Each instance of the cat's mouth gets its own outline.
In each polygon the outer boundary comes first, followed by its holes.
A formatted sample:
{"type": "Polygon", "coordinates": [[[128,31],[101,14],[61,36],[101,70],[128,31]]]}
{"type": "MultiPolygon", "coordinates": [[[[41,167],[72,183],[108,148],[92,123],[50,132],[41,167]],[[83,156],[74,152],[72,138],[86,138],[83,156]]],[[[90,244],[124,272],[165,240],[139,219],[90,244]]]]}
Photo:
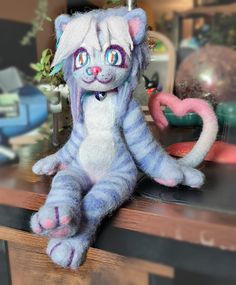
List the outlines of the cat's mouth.
{"type": "Polygon", "coordinates": [[[110,83],[113,79],[113,77],[112,77],[107,80],[103,80],[105,81],[100,80],[96,77],[94,78],[90,81],[86,80],[82,78],[82,79],[85,83],[90,84],[96,81],[97,81],[102,84],[106,84],[110,83]]]}

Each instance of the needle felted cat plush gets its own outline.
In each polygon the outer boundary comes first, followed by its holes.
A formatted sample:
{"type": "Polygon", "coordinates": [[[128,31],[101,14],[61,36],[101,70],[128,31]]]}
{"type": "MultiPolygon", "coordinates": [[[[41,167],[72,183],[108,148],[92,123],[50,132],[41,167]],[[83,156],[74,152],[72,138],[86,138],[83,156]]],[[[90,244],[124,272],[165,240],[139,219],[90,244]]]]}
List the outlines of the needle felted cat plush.
{"type": "MultiPolygon", "coordinates": [[[[170,157],[154,139],[147,126],[139,106],[132,97],[132,93],[137,84],[140,73],[146,66],[148,62],[148,50],[145,42],[146,32],[146,15],[142,9],[136,9],[130,12],[125,8],[92,11],[86,14],[62,15],[57,18],[55,23],[58,45],[52,66],[54,73],[63,68],[65,79],[70,89],[71,107],[73,118],[73,128],[70,139],[58,152],[39,161],[33,166],[33,171],[37,174],[53,174],[57,172],[52,181],[51,190],[44,205],[40,209],[31,219],[32,230],[37,234],[50,237],[47,249],[47,253],[55,263],[61,266],[74,269],[80,266],[93,239],[96,231],[103,218],[116,209],[132,195],[137,179],[137,166],[159,183],[170,186],[182,184],[197,188],[202,185],[204,178],[203,174],[199,171],[170,157]]],[[[206,139],[205,144],[208,148],[212,142],[206,139]]]]}

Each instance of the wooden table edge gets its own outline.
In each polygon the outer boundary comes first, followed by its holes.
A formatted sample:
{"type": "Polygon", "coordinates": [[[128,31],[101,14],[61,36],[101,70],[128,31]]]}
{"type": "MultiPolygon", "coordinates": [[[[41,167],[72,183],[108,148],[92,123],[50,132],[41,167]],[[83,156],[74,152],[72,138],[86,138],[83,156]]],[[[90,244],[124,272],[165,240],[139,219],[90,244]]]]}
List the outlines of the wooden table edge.
{"type": "MultiPolygon", "coordinates": [[[[236,215],[209,211],[199,209],[184,205],[166,204],[156,201],[152,201],[148,199],[138,197],[121,207],[114,216],[111,224],[116,227],[154,236],[168,238],[178,241],[184,242],[231,251],[236,251],[236,215]],[[189,217],[183,215],[182,212],[186,214],[189,210],[189,217]]],[[[21,208],[33,211],[37,211],[44,202],[47,196],[46,194],[42,194],[20,190],[0,188],[0,205],[3,205],[21,208]]]]}
{"type": "MultiPolygon", "coordinates": [[[[29,246],[29,251],[31,247],[36,252],[45,254],[46,250],[47,242],[47,238],[34,235],[34,234],[15,229],[7,228],[9,227],[0,226],[0,239],[8,242],[12,242],[24,246],[29,246]]],[[[165,264],[155,263],[141,259],[133,258],[128,257],[129,262],[129,266],[135,269],[141,270],[143,268],[151,274],[153,274],[167,278],[174,279],[174,268],[165,264]]],[[[117,262],[123,263],[127,257],[118,254],[112,253],[96,248],[90,247],[88,251],[88,255],[87,258],[98,262],[106,260],[109,260],[109,263],[114,263],[117,267],[117,262]]],[[[72,272],[76,273],[78,270],[72,272]]]]}

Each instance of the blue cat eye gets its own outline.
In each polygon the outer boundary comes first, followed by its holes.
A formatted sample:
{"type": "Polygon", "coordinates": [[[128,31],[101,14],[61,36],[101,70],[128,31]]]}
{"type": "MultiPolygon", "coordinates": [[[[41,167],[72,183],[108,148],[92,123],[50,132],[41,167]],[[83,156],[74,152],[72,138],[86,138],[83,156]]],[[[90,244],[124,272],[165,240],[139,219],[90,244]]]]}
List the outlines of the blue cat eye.
{"type": "Polygon", "coordinates": [[[89,60],[89,55],[86,49],[82,48],[78,49],[74,55],[74,61],[75,69],[81,68],[82,67],[88,64],[89,60]]]}
{"type": "Polygon", "coordinates": [[[119,60],[119,55],[118,51],[114,50],[108,50],[106,54],[106,59],[107,63],[111,64],[112,65],[116,65],[119,60]]]}
{"type": "Polygon", "coordinates": [[[125,57],[125,53],[121,47],[117,45],[111,45],[107,50],[105,54],[105,59],[107,64],[114,66],[117,66],[122,67],[124,63],[125,57]]]}

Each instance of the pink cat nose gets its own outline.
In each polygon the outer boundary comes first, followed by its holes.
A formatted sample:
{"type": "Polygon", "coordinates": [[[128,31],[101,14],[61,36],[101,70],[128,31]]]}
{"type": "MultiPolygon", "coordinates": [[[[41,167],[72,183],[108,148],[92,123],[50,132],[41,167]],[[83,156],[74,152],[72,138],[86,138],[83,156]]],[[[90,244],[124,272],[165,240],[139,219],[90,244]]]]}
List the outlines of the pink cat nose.
{"type": "Polygon", "coordinates": [[[102,70],[99,66],[94,66],[90,68],[91,71],[94,76],[98,75],[102,70]]]}

